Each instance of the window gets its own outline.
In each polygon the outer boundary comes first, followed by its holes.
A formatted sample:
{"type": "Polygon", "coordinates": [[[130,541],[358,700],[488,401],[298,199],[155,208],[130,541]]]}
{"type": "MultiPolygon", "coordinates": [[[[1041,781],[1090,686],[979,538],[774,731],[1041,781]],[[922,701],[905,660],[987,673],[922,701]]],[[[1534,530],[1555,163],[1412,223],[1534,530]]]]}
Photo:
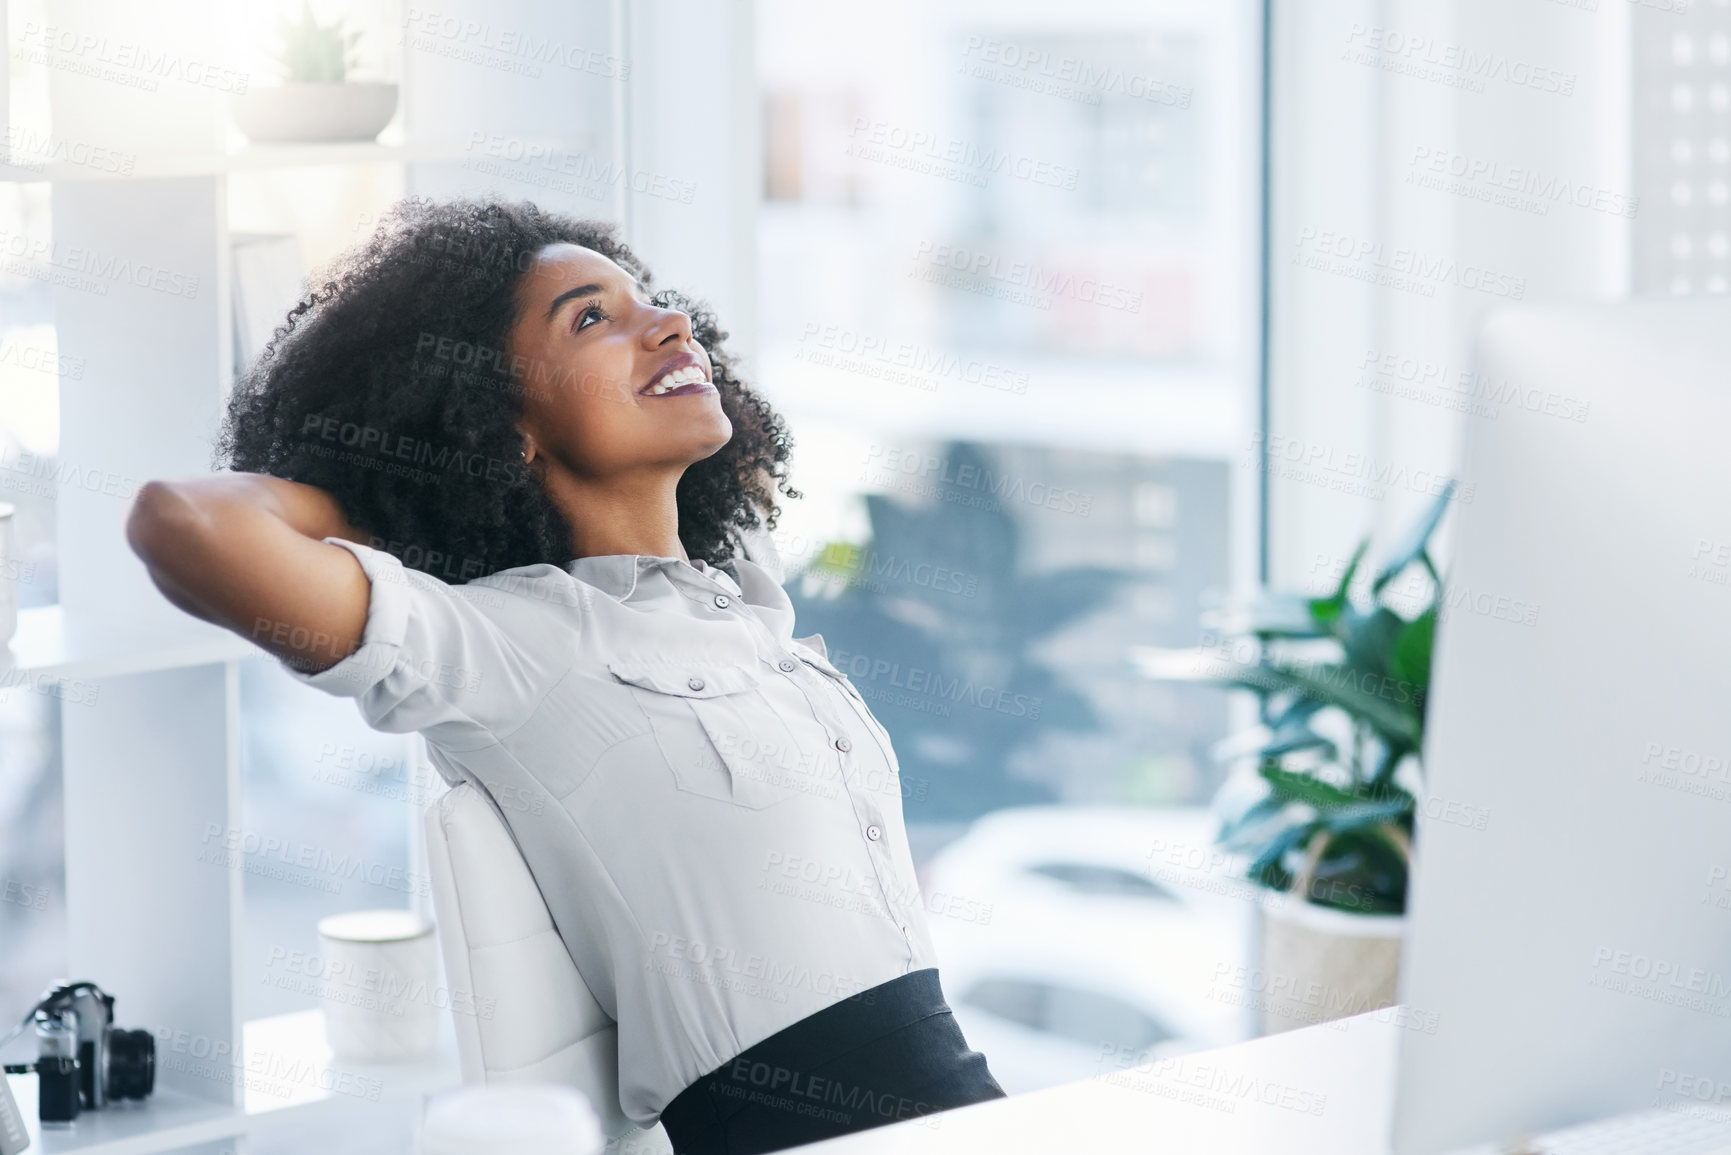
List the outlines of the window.
{"type": "MultiPolygon", "coordinates": [[[[817,632],[895,741],[911,844],[921,868],[979,819],[1005,807],[1163,807],[1206,802],[1220,780],[1209,750],[1227,731],[1227,705],[1218,690],[1143,681],[1125,659],[1129,645],[1194,646],[1205,599],[1256,572],[1244,457],[1257,407],[1257,15],[1252,5],[1074,3],[1059,14],[1012,5],[983,10],[910,2],[856,5],[767,0],[757,6],[763,172],[758,226],[758,380],[796,436],[793,483],[808,496],[787,506],[775,537],[802,632],[817,632]]],[[[1171,898],[1164,888],[1131,872],[1052,861],[1032,869],[1082,894],[1171,898]]],[[[1066,993],[998,984],[980,998],[1068,1006],[1066,993]]],[[[1073,1037],[1101,1038],[1085,996],[1073,1011],[1055,1012],[1073,1037]]],[[[933,934],[993,933],[943,922],[933,934]]]]}

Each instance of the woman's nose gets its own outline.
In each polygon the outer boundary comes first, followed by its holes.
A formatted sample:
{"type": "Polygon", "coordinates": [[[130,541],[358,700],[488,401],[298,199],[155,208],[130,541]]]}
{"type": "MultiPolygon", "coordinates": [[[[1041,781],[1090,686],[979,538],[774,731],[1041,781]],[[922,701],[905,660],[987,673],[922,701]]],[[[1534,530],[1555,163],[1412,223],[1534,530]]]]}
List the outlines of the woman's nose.
{"type": "Polygon", "coordinates": [[[647,345],[652,348],[659,348],[671,340],[679,342],[689,341],[692,337],[692,328],[689,315],[677,310],[656,308],[655,313],[660,314],[652,319],[646,329],[645,336],[647,345]]]}

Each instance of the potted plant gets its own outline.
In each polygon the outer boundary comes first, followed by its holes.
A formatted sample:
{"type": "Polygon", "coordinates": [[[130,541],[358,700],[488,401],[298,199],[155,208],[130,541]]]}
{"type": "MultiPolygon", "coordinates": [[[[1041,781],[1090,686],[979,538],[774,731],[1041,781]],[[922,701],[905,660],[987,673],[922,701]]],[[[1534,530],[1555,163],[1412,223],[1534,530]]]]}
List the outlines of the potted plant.
{"type": "Polygon", "coordinates": [[[254,143],[365,141],[374,139],[393,117],[399,96],[396,83],[357,82],[347,78],[355,66],[355,46],[360,33],[344,31],[341,20],[327,26],[317,23],[308,0],[304,0],[298,21],[280,21],[281,46],[277,57],[285,79],[278,86],[254,88],[230,97],[231,114],[242,133],[254,143]]]}
{"type": "Polygon", "coordinates": [[[1370,541],[1360,543],[1328,596],[1263,592],[1249,603],[1205,616],[1205,645],[1194,651],[1141,650],[1135,657],[1151,677],[1206,681],[1250,690],[1258,696],[1260,726],[1221,745],[1221,757],[1242,764],[1216,797],[1222,848],[1248,857],[1247,877],[1264,887],[1257,997],[1265,1032],[1279,1031],[1394,1004],[1418,795],[1426,697],[1442,584],[1427,548],[1454,492],[1451,482],[1393,550],[1369,584],[1368,598],[1356,604],[1352,589],[1370,541]]]}

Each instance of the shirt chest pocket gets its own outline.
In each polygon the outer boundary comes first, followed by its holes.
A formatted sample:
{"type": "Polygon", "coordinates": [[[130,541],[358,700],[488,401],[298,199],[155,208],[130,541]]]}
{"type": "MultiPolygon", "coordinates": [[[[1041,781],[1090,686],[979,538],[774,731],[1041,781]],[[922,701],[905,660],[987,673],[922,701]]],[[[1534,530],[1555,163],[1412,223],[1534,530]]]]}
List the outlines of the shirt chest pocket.
{"type": "Polygon", "coordinates": [[[805,764],[810,755],[800,750],[784,723],[759,692],[764,673],[747,666],[704,662],[650,664],[621,659],[607,663],[614,678],[632,687],[633,696],[648,717],[659,748],[678,789],[754,809],[770,806],[801,793],[800,783],[811,776],[805,764]]]}
{"type": "Polygon", "coordinates": [[[870,730],[879,745],[892,773],[899,776],[899,767],[890,735],[872,713],[860,692],[846,676],[813,648],[803,644],[795,651],[808,667],[820,673],[849,699],[854,712],[870,730]]]}

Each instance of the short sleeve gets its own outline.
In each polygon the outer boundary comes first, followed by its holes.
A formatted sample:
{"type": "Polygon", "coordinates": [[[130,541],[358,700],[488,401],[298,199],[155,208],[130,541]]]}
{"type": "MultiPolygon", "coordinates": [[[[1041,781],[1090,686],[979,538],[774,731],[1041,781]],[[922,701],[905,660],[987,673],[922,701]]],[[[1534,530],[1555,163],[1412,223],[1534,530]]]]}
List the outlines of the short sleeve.
{"type": "Polygon", "coordinates": [[[474,591],[407,568],[391,553],[335,536],[321,540],[348,549],[358,560],[370,583],[368,614],[359,648],[324,671],[307,672],[282,663],[292,679],[335,696],[354,698],[365,722],[374,729],[397,733],[418,731],[450,748],[468,748],[489,743],[527,717],[555,676],[547,662],[512,636],[511,624],[493,616],[504,599],[497,590],[474,591]]]}

